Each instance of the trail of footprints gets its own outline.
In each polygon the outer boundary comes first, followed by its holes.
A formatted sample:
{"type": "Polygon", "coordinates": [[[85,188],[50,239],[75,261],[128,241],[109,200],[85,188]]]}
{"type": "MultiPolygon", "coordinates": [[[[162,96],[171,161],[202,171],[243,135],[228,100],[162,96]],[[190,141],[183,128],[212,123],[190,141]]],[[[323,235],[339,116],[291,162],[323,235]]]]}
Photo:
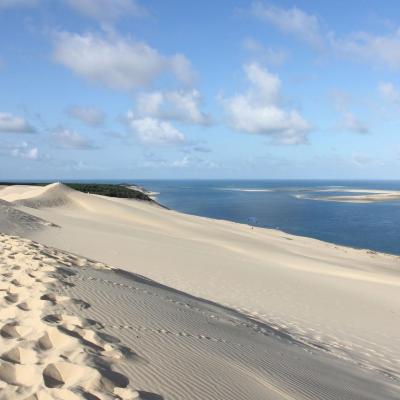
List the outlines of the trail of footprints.
{"type": "MultiPolygon", "coordinates": [[[[120,359],[137,356],[129,349],[122,346],[113,338],[101,332],[104,326],[97,322],[80,318],[66,313],[63,303],[74,301],[81,308],[91,307],[88,303],[78,299],[71,299],[61,295],[59,291],[62,286],[74,285],[70,280],[101,280],[103,284],[117,285],[130,290],[136,290],[151,296],[160,295],[143,287],[90,276],[75,275],[71,267],[88,267],[100,269],[112,269],[101,263],[95,262],[40,245],[31,241],[17,237],[0,234],[0,400],[100,400],[163,399],[158,395],[134,390],[129,387],[129,379],[113,369],[120,359]]],[[[268,327],[253,320],[243,321],[228,316],[227,321],[234,325],[238,324],[262,334],[271,335],[284,339],[295,345],[301,345],[305,351],[313,351],[303,342],[295,339],[281,327],[268,327]]],[[[230,342],[224,339],[193,333],[141,326],[113,325],[109,328],[126,329],[134,331],[168,335],[205,340],[242,347],[243,344],[230,342]]],[[[220,320],[219,316],[210,311],[168,296],[162,296],[163,300],[202,314],[209,319],[220,320]]]]}
{"type": "MultiPolygon", "coordinates": [[[[174,331],[162,328],[152,328],[144,326],[116,325],[109,325],[110,328],[122,329],[126,329],[145,332],[149,332],[159,334],[171,335],[179,337],[193,338],[201,340],[207,340],[232,345],[238,347],[243,347],[243,344],[234,342],[221,338],[200,334],[195,334],[183,331],[174,331]]],[[[148,295],[162,297],[163,300],[174,304],[200,313],[211,319],[219,319],[217,316],[206,310],[184,302],[169,297],[161,296],[156,293],[143,288],[114,281],[105,279],[101,279],[91,276],[86,278],[82,277],[74,277],[74,279],[85,280],[96,280],[106,284],[110,284],[115,286],[119,286],[127,289],[139,291],[148,295]]]]}
{"type": "MultiPolygon", "coordinates": [[[[59,266],[56,250],[51,256],[43,246],[21,238],[0,234],[0,400],[76,400],[80,399],[99,400],[119,399],[123,400],[157,398],[163,398],[154,394],[137,391],[129,387],[129,379],[114,370],[113,365],[123,358],[136,356],[133,352],[117,343],[113,338],[98,331],[101,326],[94,321],[86,320],[66,313],[63,304],[70,301],[77,301],[61,295],[56,291],[63,277],[68,276],[68,270],[59,266]]],[[[78,301],[81,307],[89,307],[87,303],[78,301]]],[[[63,265],[68,265],[68,261],[63,260],[63,265]]]]}
{"type": "MultiPolygon", "coordinates": [[[[316,336],[315,340],[308,335],[297,334],[282,323],[269,322],[268,324],[258,320],[250,311],[238,309],[243,315],[247,315],[248,319],[244,320],[233,317],[223,317],[225,321],[230,323],[235,326],[239,325],[251,330],[256,333],[268,336],[273,336],[280,340],[285,340],[291,345],[299,347],[304,351],[311,354],[315,351],[323,351],[369,370],[374,370],[394,381],[399,381],[399,378],[391,368],[381,369],[377,369],[375,365],[369,363],[365,360],[356,360],[352,357],[351,348],[347,349],[343,343],[338,344],[333,341],[330,342],[330,346],[321,346],[316,336]]],[[[172,303],[177,306],[189,309],[203,315],[210,320],[220,320],[221,316],[216,315],[212,311],[205,308],[200,308],[191,303],[181,301],[175,298],[161,295],[148,289],[133,285],[106,279],[102,279],[94,276],[79,276],[73,278],[76,280],[95,280],[100,281],[104,284],[112,285],[131,290],[139,291],[148,295],[161,297],[165,301],[172,303]]],[[[201,340],[207,340],[237,347],[245,347],[240,343],[232,342],[226,339],[182,331],[173,331],[163,328],[157,329],[144,326],[114,325],[109,325],[110,328],[124,329],[160,334],[171,335],[179,337],[193,338],[201,340]]],[[[101,263],[99,267],[105,267],[101,263]]]]}
{"type": "MultiPolygon", "coordinates": [[[[212,311],[205,308],[200,308],[190,303],[184,302],[168,296],[161,296],[157,293],[141,287],[92,276],[86,277],[80,276],[73,279],[78,280],[95,280],[107,284],[112,285],[131,290],[139,291],[148,295],[160,297],[164,300],[180,307],[186,308],[204,315],[207,319],[212,320],[220,321],[222,317],[213,313],[212,311]]],[[[257,323],[254,319],[243,320],[232,317],[224,317],[225,321],[230,323],[234,326],[240,325],[254,331],[254,332],[287,340],[294,345],[300,345],[300,342],[295,339],[286,331],[282,327],[270,325],[268,327],[264,324],[257,323]]],[[[245,345],[238,343],[229,341],[225,339],[199,334],[193,334],[186,332],[174,332],[170,330],[162,329],[156,329],[143,326],[113,325],[110,328],[126,329],[166,334],[170,335],[195,338],[203,340],[208,340],[233,345],[237,347],[242,347],[245,345]]],[[[301,343],[301,347],[307,346],[305,343],[301,343]]],[[[307,348],[304,348],[305,351],[311,351],[307,348]]]]}

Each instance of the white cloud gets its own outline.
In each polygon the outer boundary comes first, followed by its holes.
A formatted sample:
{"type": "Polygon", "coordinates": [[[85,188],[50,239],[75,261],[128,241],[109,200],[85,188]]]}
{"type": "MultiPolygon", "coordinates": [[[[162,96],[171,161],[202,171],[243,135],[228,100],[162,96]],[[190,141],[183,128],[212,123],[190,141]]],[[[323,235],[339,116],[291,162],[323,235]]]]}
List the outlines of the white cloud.
{"type": "Polygon", "coordinates": [[[132,112],[128,112],[126,118],[127,125],[131,132],[137,136],[142,143],[152,145],[181,144],[185,142],[185,138],[184,134],[174,127],[168,122],[160,120],[156,118],[146,117],[136,117],[132,112]]]}
{"type": "Polygon", "coordinates": [[[145,14],[144,8],[135,0],[66,0],[70,6],[80,13],[86,16],[100,21],[101,22],[109,22],[114,21],[120,18],[132,16],[141,16],[145,14]]]}
{"type": "Polygon", "coordinates": [[[87,150],[94,149],[97,147],[90,140],[71,130],[63,128],[59,128],[52,133],[52,138],[57,147],[68,149],[76,149],[87,150]]]}
{"type": "Polygon", "coordinates": [[[386,100],[395,105],[400,105],[400,93],[393,83],[389,82],[381,82],[378,86],[378,90],[381,96],[386,100]]]}
{"type": "Polygon", "coordinates": [[[352,58],[359,60],[368,61],[374,63],[378,63],[391,68],[396,69],[400,69],[400,29],[398,29],[386,35],[375,35],[365,32],[354,33],[342,38],[337,38],[333,35],[331,38],[331,42],[334,48],[346,55],[352,58]]]}
{"type": "Polygon", "coordinates": [[[105,114],[100,110],[94,107],[73,106],[67,109],[67,114],[71,117],[79,120],[85,124],[94,127],[99,126],[103,124],[105,119],[105,114]]]}
{"type": "Polygon", "coordinates": [[[182,168],[188,166],[190,162],[189,156],[185,156],[181,159],[180,159],[173,161],[172,166],[175,167],[182,168]]]}
{"type": "Polygon", "coordinates": [[[176,76],[178,80],[187,85],[191,85],[196,79],[196,75],[192,68],[190,61],[182,54],[177,54],[172,56],[168,62],[172,71],[176,76]]]}
{"type": "Polygon", "coordinates": [[[252,57],[259,60],[263,63],[271,65],[280,65],[284,63],[288,58],[287,52],[281,49],[277,49],[267,48],[263,46],[260,42],[252,38],[248,38],[243,41],[243,45],[244,49],[251,53],[252,57]]]}
{"type": "Polygon", "coordinates": [[[142,93],[138,95],[136,100],[137,106],[137,113],[142,116],[148,115],[149,116],[159,116],[160,109],[164,102],[164,96],[163,92],[159,91],[154,92],[142,93]]]}
{"type": "Polygon", "coordinates": [[[77,74],[87,79],[115,89],[130,90],[151,84],[163,73],[170,72],[180,81],[187,84],[191,76],[191,69],[190,64],[186,57],[178,54],[171,57],[162,56],[157,50],[152,48],[145,43],[126,39],[115,35],[107,37],[103,37],[88,33],[83,35],[65,32],[57,34],[54,53],[54,60],[70,69],[77,74]]]}
{"type": "Polygon", "coordinates": [[[24,118],[12,115],[13,114],[0,112],[0,133],[34,133],[35,130],[24,118]]]}
{"type": "Polygon", "coordinates": [[[272,5],[263,4],[262,2],[253,2],[250,11],[252,15],[274,26],[283,33],[292,35],[316,47],[321,47],[323,43],[319,20],[315,15],[308,14],[297,7],[293,7],[289,9],[282,8],[272,5]]]}
{"type": "Polygon", "coordinates": [[[14,147],[11,151],[11,155],[14,157],[30,160],[37,160],[39,157],[39,151],[37,147],[29,147],[28,143],[24,142],[21,143],[23,144],[14,147]]]}
{"type": "Polygon", "coordinates": [[[0,0],[0,9],[10,8],[24,6],[35,6],[38,2],[38,0],[0,0]]]}
{"type": "Polygon", "coordinates": [[[169,91],[163,92],[159,91],[146,93],[141,93],[137,98],[137,104],[136,113],[140,116],[147,116],[162,119],[174,120],[189,123],[204,125],[209,125],[211,122],[211,118],[206,114],[201,111],[202,98],[198,90],[193,89],[188,91],[169,91]]]}
{"type": "Polygon", "coordinates": [[[172,162],[171,166],[179,168],[182,168],[190,166],[198,167],[213,168],[214,168],[218,166],[215,162],[195,156],[186,155],[180,159],[178,159],[172,162]]]}
{"type": "Polygon", "coordinates": [[[279,78],[256,63],[245,65],[244,69],[250,84],[249,90],[243,94],[239,94],[230,98],[222,99],[227,112],[229,125],[234,129],[238,131],[255,134],[266,135],[270,137],[273,143],[290,145],[307,143],[308,139],[308,135],[311,130],[311,125],[301,116],[297,110],[284,110],[280,104],[280,89],[281,83],[279,78]]]}
{"type": "Polygon", "coordinates": [[[361,134],[366,134],[370,133],[370,129],[368,125],[357,117],[353,112],[349,111],[349,107],[352,100],[352,96],[347,92],[338,90],[334,90],[331,95],[335,106],[340,115],[340,118],[336,125],[335,130],[337,129],[356,133],[361,134]]]}
{"type": "Polygon", "coordinates": [[[371,133],[370,132],[370,130],[368,126],[355,116],[352,112],[347,111],[343,111],[342,119],[339,123],[339,127],[342,129],[356,133],[363,134],[371,133]]]}
{"type": "Polygon", "coordinates": [[[389,32],[378,34],[362,31],[356,32],[352,32],[346,35],[337,35],[334,31],[328,32],[322,29],[320,19],[316,16],[308,13],[296,7],[288,8],[284,8],[269,4],[265,4],[259,1],[252,3],[250,9],[250,13],[259,19],[275,27],[283,33],[292,35],[313,46],[318,49],[327,48],[332,52],[351,58],[357,61],[368,62],[373,64],[377,64],[394,69],[400,69],[400,28],[397,27],[389,32]]]}
{"type": "Polygon", "coordinates": [[[170,120],[202,125],[207,125],[212,121],[208,116],[200,110],[201,102],[201,98],[200,93],[196,90],[188,91],[158,91],[142,93],[137,96],[135,109],[127,113],[125,121],[130,131],[143,143],[150,145],[181,144],[186,143],[185,135],[171,124],[170,120]]]}
{"type": "Polygon", "coordinates": [[[158,155],[148,151],[145,155],[145,160],[139,165],[145,167],[158,168],[162,167],[169,168],[183,168],[191,166],[195,167],[206,168],[214,168],[218,166],[218,164],[212,161],[198,157],[194,156],[186,155],[179,159],[172,160],[168,160],[158,156],[158,155]]]}

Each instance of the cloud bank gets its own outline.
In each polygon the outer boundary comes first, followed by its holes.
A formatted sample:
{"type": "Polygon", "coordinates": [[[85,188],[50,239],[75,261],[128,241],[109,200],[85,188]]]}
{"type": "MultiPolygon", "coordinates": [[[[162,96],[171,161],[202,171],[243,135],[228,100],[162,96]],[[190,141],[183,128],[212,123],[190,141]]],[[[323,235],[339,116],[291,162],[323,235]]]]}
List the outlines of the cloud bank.
{"type": "Polygon", "coordinates": [[[117,35],[103,36],[90,33],[82,34],[62,32],[56,35],[55,47],[53,56],[55,61],[63,65],[78,75],[92,82],[99,83],[110,88],[122,90],[131,90],[150,85],[164,73],[171,73],[179,82],[190,85],[195,76],[188,58],[181,54],[177,54],[170,56],[165,56],[145,43],[125,38],[117,35]]]}

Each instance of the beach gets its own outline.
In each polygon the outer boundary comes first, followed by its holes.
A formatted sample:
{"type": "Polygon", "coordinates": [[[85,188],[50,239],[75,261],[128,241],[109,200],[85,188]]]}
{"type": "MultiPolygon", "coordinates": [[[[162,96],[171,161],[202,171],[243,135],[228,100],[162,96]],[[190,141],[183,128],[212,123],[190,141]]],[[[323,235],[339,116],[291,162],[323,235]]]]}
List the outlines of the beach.
{"type": "Polygon", "coordinates": [[[5,294],[2,305],[3,314],[2,326],[10,326],[0,340],[7,353],[17,345],[29,350],[25,364],[3,356],[0,378],[5,383],[0,398],[26,398],[42,391],[56,399],[93,395],[98,398],[189,399],[335,399],[397,399],[400,393],[400,341],[397,336],[400,323],[400,286],[399,257],[386,254],[340,246],[275,230],[253,227],[242,224],[182,214],[145,201],[113,198],[79,192],[58,183],[42,187],[22,185],[0,188],[0,230],[2,234],[2,290],[5,294]],[[49,330],[63,335],[50,349],[37,344],[49,330]],[[31,317],[35,332],[11,327],[25,325],[31,317]],[[25,383],[22,371],[29,369],[36,378],[25,383]],[[62,363],[79,364],[85,370],[72,373],[70,367],[62,363]],[[57,387],[45,383],[57,376],[57,387]],[[23,310],[28,299],[33,304],[32,309],[23,310]]]}
{"type": "Polygon", "coordinates": [[[337,196],[329,196],[317,198],[320,200],[333,201],[341,202],[364,203],[382,202],[387,201],[396,201],[400,200],[400,192],[388,193],[383,192],[381,193],[371,194],[359,195],[337,196]]]}

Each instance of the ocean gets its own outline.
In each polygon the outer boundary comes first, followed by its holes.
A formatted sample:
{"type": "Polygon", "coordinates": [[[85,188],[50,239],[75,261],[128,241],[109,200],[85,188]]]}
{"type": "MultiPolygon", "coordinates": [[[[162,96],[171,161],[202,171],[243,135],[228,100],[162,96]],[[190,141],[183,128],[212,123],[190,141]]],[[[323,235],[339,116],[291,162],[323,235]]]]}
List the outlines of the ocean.
{"type": "Polygon", "coordinates": [[[184,213],[226,220],[263,227],[278,229],[291,234],[310,237],[350,247],[363,248],[400,255],[400,200],[369,203],[358,203],[327,201],[320,198],[330,196],[362,195],[379,191],[400,191],[400,181],[376,181],[268,180],[135,180],[131,181],[157,193],[157,200],[165,206],[184,213]]]}

